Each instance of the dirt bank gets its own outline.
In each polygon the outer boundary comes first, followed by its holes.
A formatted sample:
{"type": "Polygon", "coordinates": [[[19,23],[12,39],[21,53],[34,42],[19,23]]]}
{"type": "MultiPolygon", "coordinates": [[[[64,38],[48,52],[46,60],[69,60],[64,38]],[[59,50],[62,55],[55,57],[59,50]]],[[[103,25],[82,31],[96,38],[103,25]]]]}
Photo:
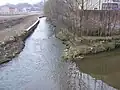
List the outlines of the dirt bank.
{"type": "Polygon", "coordinates": [[[21,23],[23,21],[26,16],[27,15],[16,15],[14,16],[0,16],[0,31],[4,30],[8,28],[12,28],[11,27],[21,23]]]}
{"type": "Polygon", "coordinates": [[[101,53],[99,52],[109,51],[114,49],[120,47],[120,37],[119,35],[115,36],[111,36],[101,37],[97,36],[99,37],[95,36],[81,36],[81,37],[73,33],[69,32],[70,31],[65,28],[61,28],[60,32],[55,36],[64,42],[63,43],[66,45],[66,49],[65,49],[63,54],[63,58],[69,60],[79,60],[83,59],[85,55],[92,54],[101,53]]]}
{"type": "Polygon", "coordinates": [[[40,16],[38,15],[28,15],[30,16],[25,16],[17,18],[14,18],[9,21],[9,19],[6,20],[7,23],[9,23],[15,20],[17,23],[8,28],[1,29],[0,34],[0,64],[5,62],[9,61],[19,53],[21,52],[21,51],[24,47],[24,41],[34,30],[37,26],[39,22],[38,17],[40,16]],[[33,25],[32,27],[29,26],[33,25]],[[29,27],[29,31],[28,29],[29,27]],[[34,22],[34,25],[33,24],[34,22]]]}

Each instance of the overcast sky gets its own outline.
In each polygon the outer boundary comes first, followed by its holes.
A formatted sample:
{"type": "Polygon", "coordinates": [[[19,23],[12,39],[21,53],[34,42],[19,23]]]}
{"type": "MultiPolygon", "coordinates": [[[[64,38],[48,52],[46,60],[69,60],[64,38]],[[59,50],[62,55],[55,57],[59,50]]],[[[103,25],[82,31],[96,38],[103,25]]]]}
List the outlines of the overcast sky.
{"type": "Polygon", "coordinates": [[[15,4],[20,3],[27,3],[25,2],[32,4],[42,1],[40,0],[0,0],[0,5],[3,5],[7,3],[15,4]]]}

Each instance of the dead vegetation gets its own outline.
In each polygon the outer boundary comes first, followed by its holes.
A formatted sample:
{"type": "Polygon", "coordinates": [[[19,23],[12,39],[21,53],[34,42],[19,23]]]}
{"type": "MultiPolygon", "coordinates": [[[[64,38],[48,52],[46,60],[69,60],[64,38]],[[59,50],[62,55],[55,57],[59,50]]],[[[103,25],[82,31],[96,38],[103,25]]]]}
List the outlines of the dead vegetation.
{"type": "Polygon", "coordinates": [[[66,44],[67,48],[64,53],[65,57],[68,59],[82,58],[79,56],[81,55],[85,55],[93,53],[97,53],[114,49],[120,46],[120,23],[120,11],[114,10],[116,11],[108,10],[84,10],[83,5],[82,5],[80,10],[79,6],[80,8],[80,4],[83,4],[83,0],[48,0],[46,3],[44,10],[47,17],[49,21],[51,21],[56,27],[55,32],[57,32],[56,35],[58,38],[62,40],[66,44]]]}

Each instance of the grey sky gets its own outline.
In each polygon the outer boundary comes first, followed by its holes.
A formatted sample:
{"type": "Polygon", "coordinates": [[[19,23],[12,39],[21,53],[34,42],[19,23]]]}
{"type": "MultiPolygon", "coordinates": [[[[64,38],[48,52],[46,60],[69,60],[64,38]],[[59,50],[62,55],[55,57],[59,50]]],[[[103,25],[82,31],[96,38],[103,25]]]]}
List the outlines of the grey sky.
{"type": "Polygon", "coordinates": [[[3,5],[7,3],[15,4],[20,3],[26,3],[26,2],[31,4],[34,3],[32,4],[42,1],[40,0],[0,0],[0,5],[3,5]]]}

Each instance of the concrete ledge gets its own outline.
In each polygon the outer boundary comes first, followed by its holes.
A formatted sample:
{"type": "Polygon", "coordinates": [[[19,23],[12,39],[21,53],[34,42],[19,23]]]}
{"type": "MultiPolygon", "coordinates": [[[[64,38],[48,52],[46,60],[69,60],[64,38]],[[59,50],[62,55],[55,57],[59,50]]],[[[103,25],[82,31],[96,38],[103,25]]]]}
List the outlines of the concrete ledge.
{"type": "Polygon", "coordinates": [[[38,17],[38,20],[27,29],[26,30],[21,36],[22,40],[25,41],[34,31],[37,27],[40,21],[38,17]],[[22,37],[23,37],[23,38],[22,39],[22,37]]]}

